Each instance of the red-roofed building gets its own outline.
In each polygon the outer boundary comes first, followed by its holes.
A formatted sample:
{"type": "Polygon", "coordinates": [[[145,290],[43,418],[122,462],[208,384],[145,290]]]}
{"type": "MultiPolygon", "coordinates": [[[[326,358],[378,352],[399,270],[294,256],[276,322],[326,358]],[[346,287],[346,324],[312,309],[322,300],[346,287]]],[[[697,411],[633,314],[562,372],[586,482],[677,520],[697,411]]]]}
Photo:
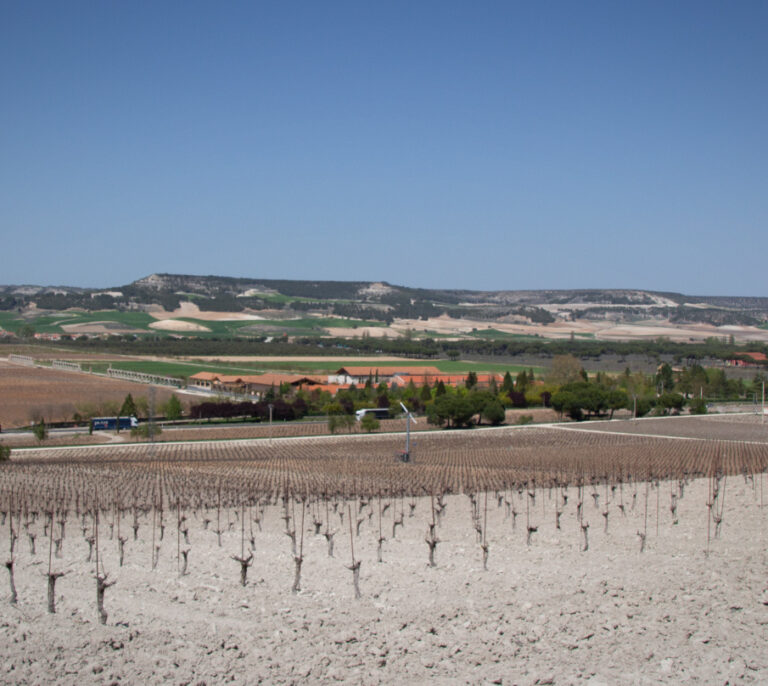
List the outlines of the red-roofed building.
{"type": "Polygon", "coordinates": [[[390,366],[386,367],[361,367],[342,367],[333,374],[328,376],[328,383],[350,385],[348,384],[364,385],[369,378],[376,384],[383,382],[389,384],[397,377],[401,379],[408,377],[414,377],[427,378],[441,375],[440,370],[432,366],[414,367],[405,366],[401,367],[390,366]]]}
{"type": "MultiPolygon", "coordinates": [[[[380,368],[360,367],[347,367],[339,369],[335,374],[328,376],[328,384],[354,385],[361,386],[370,378],[375,385],[383,382],[389,386],[395,384],[400,387],[406,386],[410,383],[420,387],[428,384],[432,386],[442,381],[444,385],[457,386],[464,384],[466,380],[467,374],[447,374],[432,366],[416,367],[391,367],[380,368]]],[[[499,386],[503,381],[503,375],[490,373],[478,373],[477,378],[478,387],[488,387],[494,379],[499,386]]]]}
{"type": "Polygon", "coordinates": [[[727,360],[727,365],[741,367],[754,367],[768,365],[768,359],[764,353],[758,352],[744,352],[746,353],[741,353],[739,358],[727,360]]]}
{"type": "Polygon", "coordinates": [[[271,373],[256,375],[226,375],[208,372],[199,372],[189,377],[189,385],[202,389],[260,397],[272,388],[278,391],[282,384],[287,384],[295,389],[302,388],[310,388],[322,385],[318,379],[306,376],[271,373]]]}

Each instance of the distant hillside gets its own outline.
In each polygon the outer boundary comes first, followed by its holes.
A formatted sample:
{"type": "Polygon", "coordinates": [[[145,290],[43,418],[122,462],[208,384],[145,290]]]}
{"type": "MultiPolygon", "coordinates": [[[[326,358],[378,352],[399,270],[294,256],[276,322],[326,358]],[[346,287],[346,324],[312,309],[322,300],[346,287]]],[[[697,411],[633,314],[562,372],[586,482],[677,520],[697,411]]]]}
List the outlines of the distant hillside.
{"type": "Polygon", "coordinates": [[[483,291],[414,288],[380,282],[289,280],[166,274],[153,274],[128,284],[102,289],[89,289],[74,287],[0,286],[0,312],[33,313],[78,310],[93,312],[110,310],[144,312],[157,310],[174,311],[185,302],[192,303],[202,312],[256,313],[282,311],[284,317],[339,317],[387,323],[397,320],[424,320],[442,316],[486,322],[528,322],[534,324],[546,324],[558,321],[597,320],[634,322],[654,319],[683,324],[698,323],[716,325],[761,326],[768,320],[768,298],[752,297],[691,296],[682,294],[631,289],[533,290],[483,291]]]}

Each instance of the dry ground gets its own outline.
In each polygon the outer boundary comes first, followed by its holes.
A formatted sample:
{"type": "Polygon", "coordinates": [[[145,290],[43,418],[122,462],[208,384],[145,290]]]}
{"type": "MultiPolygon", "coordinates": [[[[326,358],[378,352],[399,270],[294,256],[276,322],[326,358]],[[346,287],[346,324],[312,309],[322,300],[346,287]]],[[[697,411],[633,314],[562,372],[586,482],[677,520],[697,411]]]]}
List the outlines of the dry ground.
{"type": "Polygon", "coordinates": [[[594,338],[601,340],[651,340],[663,336],[679,342],[702,341],[712,336],[723,338],[733,335],[737,342],[757,341],[768,342],[768,330],[747,326],[728,326],[718,327],[706,324],[677,325],[667,321],[651,320],[632,323],[618,323],[604,320],[600,321],[586,320],[562,321],[546,324],[513,323],[461,320],[443,316],[426,321],[418,320],[397,320],[394,325],[370,330],[370,336],[403,335],[409,329],[415,332],[434,332],[445,335],[459,335],[490,328],[510,334],[540,336],[544,338],[566,339],[573,335],[594,338]]]}
{"type": "MultiPolygon", "coordinates": [[[[222,507],[220,518],[209,492],[208,509],[183,508],[189,541],[178,532],[172,494],[166,497],[161,541],[156,510],[139,512],[136,540],[131,530],[132,514],[124,514],[125,560],[120,566],[114,510],[102,511],[99,546],[103,568],[117,584],[106,591],[107,625],[98,624],[93,560],[87,562],[93,521],[70,512],[61,557],[52,556],[52,570],[65,573],[56,585],[56,615],[46,612],[48,548],[43,515],[34,521],[28,512],[16,521],[15,575],[19,604],[8,605],[7,584],[0,605],[0,681],[17,684],[196,684],[231,683],[470,684],[609,684],[768,683],[768,596],[765,573],[768,562],[768,509],[764,505],[765,474],[735,474],[721,482],[722,526],[718,536],[710,516],[711,480],[628,482],[619,487],[543,488],[478,492],[476,520],[467,495],[447,495],[445,514],[437,525],[436,567],[429,566],[426,538],[433,515],[430,497],[375,497],[362,506],[359,498],[314,504],[288,506],[303,558],[299,592],[291,593],[296,567],[279,500],[260,508],[222,507]],[[239,584],[241,549],[254,552],[246,587],[239,584]],[[326,538],[315,533],[314,518],[334,533],[334,557],[329,556],[326,538]],[[355,599],[351,569],[352,547],[360,568],[360,599],[355,599]],[[179,575],[178,550],[188,550],[188,574],[179,575]],[[487,570],[483,565],[482,537],[488,549],[487,570]],[[35,554],[28,533],[36,534],[35,554]]],[[[764,458],[768,439],[757,435],[759,418],[742,416],[603,423],[601,427],[642,427],[644,436],[565,428],[530,428],[431,434],[420,438],[423,464],[397,466],[424,474],[441,462],[480,472],[494,454],[507,454],[506,462],[545,466],[547,455],[565,465],[604,450],[606,455],[660,455],[664,445],[698,459],[702,451],[759,451],[764,458]],[[654,437],[659,434],[684,435],[698,426],[699,439],[654,437]]],[[[149,471],[147,483],[172,485],[177,477],[207,475],[214,485],[229,472],[233,488],[249,489],[231,470],[234,456],[251,469],[324,469],[322,455],[345,474],[367,461],[374,472],[391,450],[391,437],[355,437],[161,447],[131,468],[149,471]],[[312,448],[301,458],[301,444],[312,448]]],[[[65,450],[46,451],[54,460],[37,466],[27,459],[0,469],[2,502],[7,503],[13,472],[31,479],[23,491],[61,480],[57,474],[80,474],[92,486],[101,473],[132,503],[130,489],[121,485],[120,465],[107,456],[148,451],[147,447],[116,446],[94,454],[87,463],[58,462],[65,450]]],[[[9,518],[0,528],[0,550],[9,551],[9,518]]]]}
{"type": "MultiPolygon", "coordinates": [[[[121,404],[127,394],[132,393],[134,398],[147,396],[150,390],[147,385],[86,374],[35,367],[15,365],[0,361],[0,387],[2,394],[0,405],[0,427],[11,428],[25,425],[41,416],[48,422],[71,420],[79,405],[97,405],[109,401],[121,404]]],[[[157,388],[156,403],[165,402],[173,392],[180,393],[173,389],[157,388]]]]}
{"type": "MultiPolygon", "coordinates": [[[[404,524],[392,538],[392,513],[401,505],[394,503],[383,519],[383,562],[377,562],[378,512],[376,502],[354,542],[356,559],[361,561],[359,601],[353,595],[349,530],[334,513],[331,522],[337,532],[334,557],[328,557],[326,542],[305,519],[301,591],[291,594],[295,566],[278,505],[266,508],[261,531],[253,524],[255,549],[246,587],[239,585],[240,532],[234,511],[224,515],[234,525],[224,533],[221,548],[213,531],[204,529],[199,515],[190,521],[189,574],[178,576],[176,531],[169,513],[156,570],[151,567],[152,539],[150,518],[141,518],[138,541],[128,531],[125,565],[119,567],[116,540],[110,540],[107,520],[102,523],[101,553],[105,570],[116,583],[106,593],[107,625],[97,623],[93,563],[87,563],[88,545],[72,522],[61,559],[53,558],[53,570],[67,572],[56,584],[57,614],[46,613],[47,540],[39,535],[37,555],[31,555],[27,539],[20,538],[16,560],[17,606],[8,605],[6,584],[0,615],[0,681],[11,684],[187,684],[240,683],[461,684],[604,684],[767,683],[768,597],[766,593],[766,518],[752,485],[740,479],[730,483],[722,533],[705,554],[707,481],[695,481],[686,487],[675,526],[667,509],[661,509],[657,535],[655,515],[648,519],[648,547],[641,554],[636,533],[644,528],[643,494],[623,519],[616,513],[606,534],[599,510],[588,503],[589,550],[582,553],[583,539],[575,514],[575,488],[557,530],[552,497],[540,490],[530,517],[539,529],[527,546],[524,514],[514,522],[490,495],[487,520],[488,568],[484,571],[481,548],[471,524],[469,498],[449,496],[445,516],[438,528],[437,567],[428,567],[425,537],[431,516],[430,499],[418,499],[413,518],[406,500],[404,524]]],[[[526,495],[513,494],[516,509],[524,512],[526,495]]],[[[663,502],[678,484],[661,483],[663,502]]],[[[0,544],[7,551],[7,527],[3,527],[0,544]]]]}
{"type": "Polygon", "coordinates": [[[633,421],[615,422],[593,422],[575,423],[568,425],[572,430],[662,436],[696,439],[703,439],[768,443],[768,422],[762,420],[759,414],[744,412],[746,413],[700,416],[690,415],[675,417],[645,418],[633,421]]]}

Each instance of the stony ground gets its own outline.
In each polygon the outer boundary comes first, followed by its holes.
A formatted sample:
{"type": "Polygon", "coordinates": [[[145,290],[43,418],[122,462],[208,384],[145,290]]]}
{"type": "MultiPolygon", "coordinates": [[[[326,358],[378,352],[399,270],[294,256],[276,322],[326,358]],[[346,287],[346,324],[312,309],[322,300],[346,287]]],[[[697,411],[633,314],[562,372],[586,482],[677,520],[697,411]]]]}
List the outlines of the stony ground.
{"type": "MultiPolygon", "coordinates": [[[[74,520],[69,527],[62,558],[53,557],[53,569],[67,573],[57,583],[57,614],[46,613],[47,540],[40,534],[34,556],[22,529],[15,558],[19,604],[9,605],[5,575],[0,616],[0,682],[12,684],[177,684],[342,682],[347,683],[467,683],[544,684],[767,683],[768,598],[766,580],[768,510],[761,508],[762,479],[728,477],[721,535],[707,543],[708,481],[689,482],[678,505],[676,525],[668,505],[679,484],[662,482],[657,491],[644,485],[584,492],[584,523],[589,523],[587,552],[576,513],[577,489],[571,486],[558,529],[555,524],[555,492],[539,491],[534,500],[522,493],[489,494],[486,533],[489,552],[486,571],[467,496],[450,496],[437,532],[436,567],[428,566],[427,530],[432,517],[430,498],[418,499],[412,518],[409,499],[391,503],[382,517],[382,562],[377,562],[378,504],[375,500],[352,517],[363,520],[354,542],[354,557],[360,561],[360,600],[353,595],[349,518],[329,510],[335,548],[330,558],[325,537],[314,534],[309,510],[305,516],[301,591],[292,594],[295,566],[279,505],[266,507],[261,528],[246,521],[245,546],[254,528],[254,558],[245,588],[239,584],[240,520],[228,511],[221,548],[213,531],[204,527],[201,513],[190,518],[189,545],[189,574],[180,577],[177,570],[177,531],[168,512],[157,568],[152,570],[152,518],[142,518],[136,542],[129,530],[124,567],[118,565],[116,540],[109,538],[109,518],[102,522],[100,548],[105,569],[117,584],[106,592],[107,625],[97,623],[94,564],[87,562],[88,546],[74,520]],[[392,538],[393,518],[404,511],[403,524],[392,538]],[[638,532],[647,531],[647,548],[641,553],[638,532]],[[527,526],[537,527],[527,546],[527,526]],[[602,511],[609,511],[607,531],[602,511]]],[[[0,550],[8,551],[7,521],[0,535],[0,550]]],[[[477,497],[482,523],[486,498],[477,497]]],[[[293,512],[300,533],[300,507],[293,512]]]]}

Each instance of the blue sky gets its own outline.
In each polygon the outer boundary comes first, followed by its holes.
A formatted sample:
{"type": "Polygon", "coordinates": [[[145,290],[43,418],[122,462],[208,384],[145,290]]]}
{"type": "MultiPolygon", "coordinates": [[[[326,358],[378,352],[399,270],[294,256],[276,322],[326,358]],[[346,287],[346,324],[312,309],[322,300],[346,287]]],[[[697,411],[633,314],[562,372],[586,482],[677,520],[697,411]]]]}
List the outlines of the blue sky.
{"type": "Polygon", "coordinates": [[[104,287],[126,283],[154,272],[307,279],[380,280],[411,286],[480,289],[594,288],[628,287],[702,294],[768,296],[765,276],[768,234],[768,3],[762,2],[312,2],[31,2],[0,3],[0,236],[3,254],[0,283],[37,283],[104,287]]]}

